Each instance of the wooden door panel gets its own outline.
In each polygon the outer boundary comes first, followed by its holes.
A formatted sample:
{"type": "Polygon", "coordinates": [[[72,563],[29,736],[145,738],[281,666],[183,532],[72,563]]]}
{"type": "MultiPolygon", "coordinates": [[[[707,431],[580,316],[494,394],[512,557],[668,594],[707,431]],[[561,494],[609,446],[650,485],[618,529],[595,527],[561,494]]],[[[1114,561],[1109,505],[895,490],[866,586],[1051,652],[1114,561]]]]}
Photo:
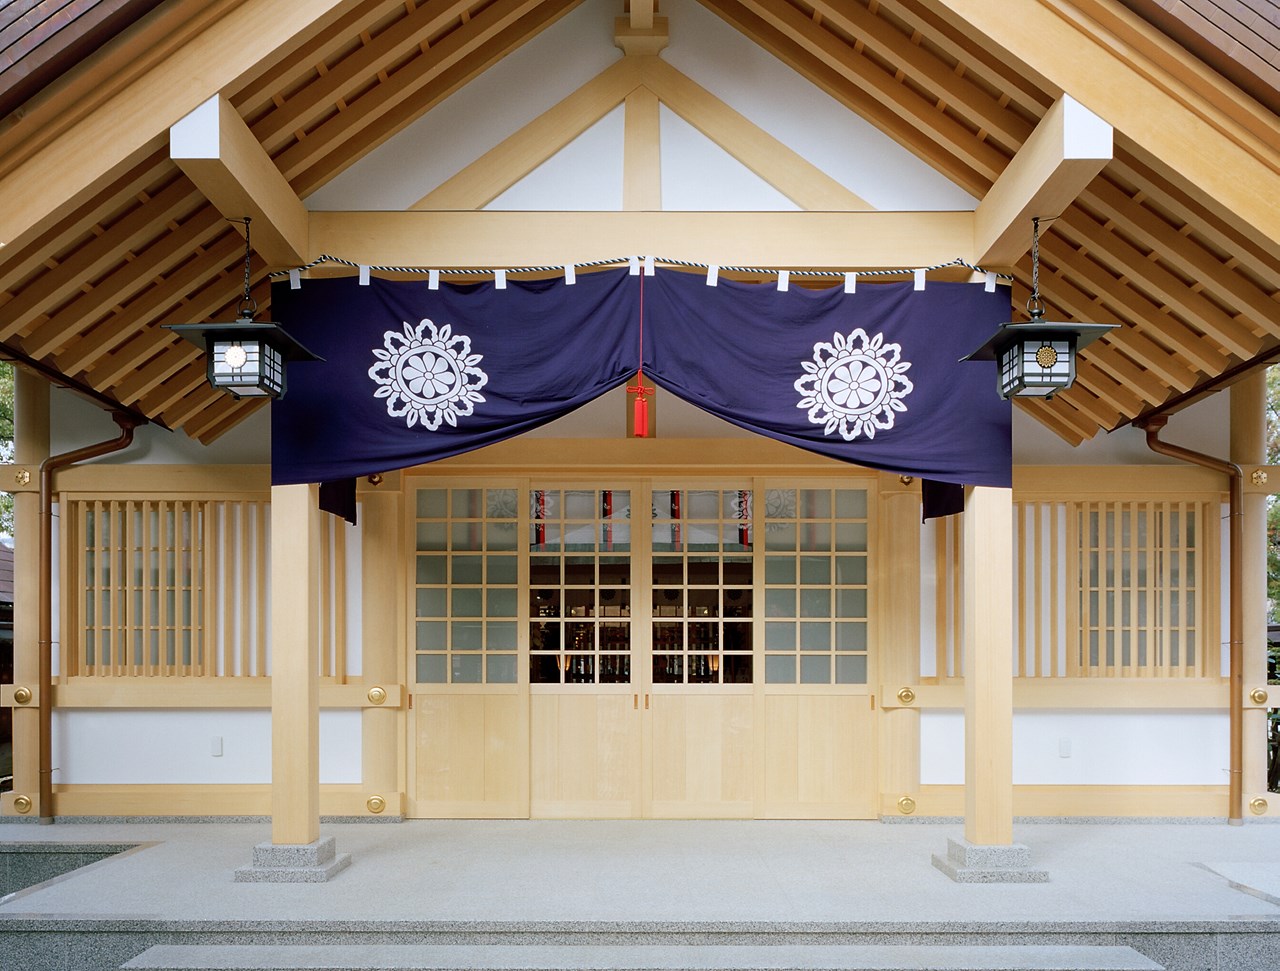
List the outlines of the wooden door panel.
{"type": "Polygon", "coordinates": [[[634,704],[634,692],[618,693],[562,693],[534,694],[531,699],[531,815],[536,818],[632,818],[640,815],[641,713],[634,704]]]}
{"type": "Polygon", "coordinates": [[[526,699],[513,692],[499,694],[477,693],[423,694],[414,696],[416,733],[416,783],[414,815],[429,818],[456,817],[481,818],[523,818],[528,816],[528,720],[526,699]]]}
{"type": "Polygon", "coordinates": [[[877,810],[877,742],[875,718],[867,695],[765,694],[763,726],[763,771],[760,818],[874,818],[877,810]]]}
{"type": "Polygon", "coordinates": [[[732,694],[653,694],[652,699],[651,755],[652,761],[650,815],[661,818],[752,818],[755,809],[754,788],[754,695],[745,692],[732,694]]]}

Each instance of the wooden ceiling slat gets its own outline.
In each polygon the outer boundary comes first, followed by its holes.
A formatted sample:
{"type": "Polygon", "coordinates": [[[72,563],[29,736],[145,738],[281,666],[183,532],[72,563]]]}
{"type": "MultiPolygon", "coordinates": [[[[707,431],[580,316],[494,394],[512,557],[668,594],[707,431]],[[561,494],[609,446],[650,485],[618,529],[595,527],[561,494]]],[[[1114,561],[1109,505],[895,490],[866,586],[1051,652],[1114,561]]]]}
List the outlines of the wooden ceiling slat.
{"type": "Polygon", "coordinates": [[[1064,251],[1069,250],[1071,255],[1067,259],[1076,274],[1087,279],[1089,287],[1103,303],[1135,327],[1182,356],[1189,365],[1207,375],[1220,374],[1230,366],[1230,360],[1201,335],[1192,331],[1138,291],[1125,285],[1106,267],[1096,263],[1091,266],[1085,262],[1089,257],[1076,251],[1072,244],[1059,235],[1055,226],[1054,232],[1041,238],[1041,252],[1050,254],[1058,265],[1062,264],[1064,251]]]}
{"type": "Polygon", "coordinates": [[[184,218],[199,205],[191,184],[183,178],[177,180],[112,226],[103,234],[77,250],[59,265],[23,288],[13,299],[4,305],[4,320],[0,327],[0,340],[6,340],[22,332],[37,319],[45,308],[67,299],[80,289],[84,281],[105,271],[122,258],[124,253],[146,241],[154,231],[154,223],[184,218]]]}
{"type": "Polygon", "coordinates": [[[1237,263],[1261,279],[1276,281],[1280,287],[1280,255],[1261,247],[1210,212],[1201,202],[1190,195],[1180,192],[1132,154],[1117,146],[1116,157],[1107,170],[1142,187],[1144,195],[1187,225],[1193,226],[1195,234],[1234,258],[1237,263]]]}
{"type": "Polygon", "coordinates": [[[915,44],[883,18],[856,3],[834,3],[829,0],[807,0],[823,18],[878,52],[890,62],[900,67],[915,84],[929,89],[936,98],[943,100],[954,110],[1001,143],[1004,153],[1013,154],[1027,140],[1034,126],[1014,112],[1000,106],[988,92],[955,71],[934,54],[915,44]]]}
{"type": "Polygon", "coordinates": [[[253,400],[247,399],[237,400],[223,394],[223,400],[212,403],[183,424],[182,428],[188,435],[204,444],[208,444],[222,434],[260,409],[265,403],[264,399],[253,400]]]}
{"type": "Polygon", "coordinates": [[[922,38],[966,69],[966,73],[976,74],[996,90],[1003,92],[1017,108],[1029,117],[1038,118],[1051,106],[1055,99],[1048,93],[1039,89],[1027,78],[1012,70],[1007,62],[957,32],[942,18],[915,0],[880,0],[879,7],[882,14],[886,12],[920,34],[922,38]]]}
{"type": "MultiPolygon", "coordinates": [[[[1079,359],[1100,368],[1126,389],[1130,389],[1135,402],[1151,405],[1162,403],[1171,395],[1171,388],[1152,371],[1141,367],[1125,358],[1119,350],[1127,338],[1128,330],[1123,327],[1106,335],[1110,343],[1094,343],[1080,352],[1079,359]]],[[[1087,308],[1092,304],[1080,293],[1075,304],[1079,311],[1070,309],[1070,301],[1058,299],[1058,279],[1055,275],[1053,299],[1041,294],[1049,319],[1059,319],[1055,314],[1061,312],[1061,319],[1085,322],[1097,322],[1088,319],[1087,308]]],[[[1030,295],[1030,286],[1022,279],[1014,281],[1013,300],[1015,305],[1025,305],[1030,295]]],[[[1188,370],[1186,374],[1186,386],[1191,388],[1195,376],[1188,370]]]]}
{"type": "Polygon", "coordinates": [[[1077,380],[1104,403],[1114,409],[1118,415],[1131,415],[1139,413],[1145,409],[1145,403],[1126,386],[1087,359],[1079,358],[1077,362],[1077,380]]]}
{"type": "Polygon", "coordinates": [[[698,0],[702,5],[796,71],[831,97],[872,124],[969,193],[981,199],[995,180],[952,155],[932,133],[907,120],[874,97],[868,98],[860,86],[799,43],[786,36],[734,0],[698,0]]]}
{"type": "Polygon", "coordinates": [[[1099,429],[1098,425],[1074,410],[1036,399],[1019,399],[1018,407],[1074,447],[1095,436],[1099,429]]]}
{"type": "MultiPolygon", "coordinates": [[[[157,342],[174,339],[167,334],[161,338],[152,330],[138,332],[110,352],[93,360],[91,382],[93,387],[112,388],[126,376],[140,369],[170,345],[157,342]]],[[[76,374],[77,370],[59,367],[65,374],[76,374]]]]}
{"type": "Polygon", "coordinates": [[[384,105],[377,89],[362,98],[357,110],[365,113],[364,127],[358,140],[349,140],[338,116],[307,135],[313,144],[295,166],[282,154],[276,161],[299,195],[305,196],[384,142],[496,62],[580,4],[583,0],[545,0],[529,14],[483,41],[445,70],[437,71],[420,59],[400,72],[423,70],[429,74],[408,99],[393,99],[384,105]]]}
{"type": "Polygon", "coordinates": [[[1109,429],[1121,423],[1122,415],[1120,411],[1103,401],[1078,381],[1068,389],[1058,392],[1054,397],[1055,407],[1069,406],[1093,422],[1098,427],[1109,429]]]}
{"type": "MultiPolygon", "coordinates": [[[[476,0],[432,0],[419,6],[396,24],[394,29],[386,30],[334,65],[280,107],[264,116],[251,130],[270,154],[278,151],[294,131],[313,125],[322,114],[340,100],[349,100],[354,87],[375,78],[387,63],[415,51],[423,43],[459,19],[462,13],[477,5],[476,0]]],[[[418,57],[432,57],[429,52],[418,57]]]]}
{"type": "Polygon", "coordinates": [[[26,247],[5,247],[0,253],[0,291],[12,291],[45,265],[50,255],[64,252],[78,240],[85,241],[104,214],[117,212],[135,203],[139,194],[174,172],[175,168],[169,160],[166,153],[153,154],[130,167],[82,208],[69,214],[26,247]]]}
{"type": "Polygon", "coordinates": [[[144,400],[144,406],[159,414],[167,427],[179,429],[207,408],[223,405],[229,396],[223,391],[217,390],[208,385],[203,367],[198,371],[188,368],[162,385],[144,400]]]}
{"type": "MultiPolygon", "coordinates": [[[[195,345],[175,337],[161,338],[170,342],[167,346],[161,345],[159,354],[147,364],[112,387],[114,396],[124,404],[135,405],[146,395],[162,383],[203,357],[201,350],[195,345]]],[[[155,416],[158,412],[142,406],[145,415],[155,416]]]]}
{"type": "Polygon", "coordinates": [[[275,108],[274,100],[282,89],[291,87],[300,75],[315,73],[315,65],[327,63],[371,25],[382,21],[390,14],[404,11],[404,0],[383,0],[375,4],[362,3],[354,6],[335,21],[311,38],[288,58],[280,59],[238,88],[228,99],[251,125],[264,113],[275,108]]]}
{"type": "Polygon", "coordinates": [[[1074,207],[1053,223],[1053,231],[1072,238],[1096,257],[1107,260],[1124,276],[1141,283],[1159,293],[1171,309],[1231,353],[1243,359],[1251,358],[1261,348],[1261,341],[1254,336],[1246,324],[1229,316],[1202,295],[1195,292],[1161,265],[1151,260],[1116,234],[1100,225],[1078,207],[1074,207]]]}
{"type": "Polygon", "coordinates": [[[1104,177],[1095,180],[1082,195],[1081,201],[1113,216],[1124,231],[1185,275],[1203,284],[1206,289],[1247,315],[1264,332],[1280,335],[1280,304],[1233,270],[1225,266],[1205,249],[1172,228],[1154,213],[1136,202],[1111,181],[1104,177]]]}
{"type": "Polygon", "coordinates": [[[144,296],[159,288],[147,285],[167,272],[174,263],[184,259],[194,250],[207,244],[209,238],[227,228],[222,216],[210,207],[205,207],[172,231],[164,233],[137,252],[136,257],[119,267],[85,293],[59,310],[24,340],[24,351],[36,357],[43,357],[63,347],[66,342],[115,306],[125,303],[142,288],[146,290],[144,296]]]}
{"type": "MultiPolygon", "coordinates": [[[[1118,322],[1123,325],[1120,330],[1110,332],[1104,340],[1112,346],[1123,349],[1132,359],[1178,391],[1187,391],[1196,383],[1197,373],[1183,361],[1153,342],[1121,315],[1118,322]]],[[[1086,322],[1110,322],[1115,312],[1102,300],[1086,293],[1070,278],[1060,271],[1054,274],[1052,288],[1044,286],[1041,291],[1049,294],[1049,299],[1067,310],[1075,320],[1086,322]]],[[[1042,240],[1042,252],[1050,256],[1057,256],[1051,240],[1042,240]]]]}
{"type": "Polygon", "coordinates": [[[99,387],[114,381],[119,376],[107,377],[98,372],[98,360],[135,334],[154,328],[157,317],[175,308],[190,312],[194,319],[186,322],[198,322],[225,304],[226,297],[234,288],[225,269],[243,250],[242,239],[231,230],[201,254],[121,307],[118,312],[100,321],[55,360],[59,368],[70,375],[87,368],[93,370],[92,383],[99,387]]]}
{"type": "Polygon", "coordinates": [[[435,77],[450,67],[463,61],[487,40],[498,34],[538,6],[538,0],[498,0],[462,28],[449,34],[436,45],[323,123],[276,157],[277,164],[290,182],[297,175],[360,134],[379,117],[412,98],[435,77]]]}
{"type": "Polygon", "coordinates": [[[1011,155],[988,143],[983,142],[971,131],[838,38],[783,0],[734,0],[735,4],[746,9],[835,70],[872,98],[927,135],[949,154],[971,167],[989,182],[994,182],[1007,164],[1011,155]]]}

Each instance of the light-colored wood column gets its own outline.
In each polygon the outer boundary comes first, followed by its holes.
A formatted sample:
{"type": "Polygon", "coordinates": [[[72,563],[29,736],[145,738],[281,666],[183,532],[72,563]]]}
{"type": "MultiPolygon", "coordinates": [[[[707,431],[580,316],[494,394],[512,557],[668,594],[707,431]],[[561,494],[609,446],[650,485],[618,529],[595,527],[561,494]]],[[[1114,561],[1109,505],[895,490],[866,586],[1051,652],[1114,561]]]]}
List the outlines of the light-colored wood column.
{"type": "MultiPolygon", "coordinates": [[[[1256,686],[1265,686],[1267,678],[1267,526],[1266,519],[1267,495],[1245,492],[1243,515],[1243,568],[1241,572],[1243,625],[1243,679],[1246,693],[1256,686]]],[[[1230,390],[1230,461],[1242,466],[1265,464],[1265,420],[1266,396],[1265,369],[1257,369],[1247,377],[1233,385],[1230,390]]],[[[1242,786],[1246,801],[1267,791],[1267,712],[1265,708],[1245,707],[1243,714],[1243,761],[1242,786]]]]}
{"type": "MultiPolygon", "coordinates": [[[[386,687],[402,680],[403,661],[402,616],[404,555],[400,517],[402,498],[399,492],[365,491],[361,495],[360,515],[362,534],[362,610],[363,678],[366,685],[386,687]]],[[[400,776],[400,749],[403,739],[399,710],[393,708],[364,708],[362,718],[362,772],[366,798],[381,796],[387,809],[400,815],[404,806],[400,776]]]]}
{"type": "MultiPolygon", "coordinates": [[[[887,702],[902,688],[920,683],[920,554],[921,508],[918,493],[900,483],[896,476],[882,481],[878,554],[875,561],[883,566],[878,582],[880,629],[878,657],[879,680],[887,702]]],[[[885,708],[882,704],[879,743],[880,813],[891,815],[912,813],[920,782],[920,711],[913,707],[885,708]]]]}
{"type": "Polygon", "coordinates": [[[50,455],[50,386],[44,378],[15,365],[15,464],[27,467],[31,472],[30,491],[15,493],[14,626],[14,685],[28,687],[36,696],[33,704],[13,708],[13,791],[6,795],[6,812],[11,811],[15,797],[25,795],[32,803],[27,815],[35,818],[42,812],[39,803],[39,706],[48,702],[39,696],[39,556],[40,514],[38,484],[40,463],[50,455]]]}
{"type": "Polygon", "coordinates": [[[1012,793],[1012,650],[1013,606],[1012,597],[1013,523],[1012,490],[989,487],[968,488],[963,523],[963,601],[965,720],[965,838],[974,845],[1012,845],[1012,793]]]}
{"type": "Polygon", "coordinates": [[[319,838],[319,776],[318,579],[320,548],[320,514],[317,507],[318,486],[302,484],[271,487],[271,654],[272,744],[272,844],[311,844],[319,838]]]}
{"type": "Polygon", "coordinates": [[[630,211],[661,211],[660,118],[660,105],[657,97],[646,87],[638,87],[625,99],[623,209],[630,211]]]}

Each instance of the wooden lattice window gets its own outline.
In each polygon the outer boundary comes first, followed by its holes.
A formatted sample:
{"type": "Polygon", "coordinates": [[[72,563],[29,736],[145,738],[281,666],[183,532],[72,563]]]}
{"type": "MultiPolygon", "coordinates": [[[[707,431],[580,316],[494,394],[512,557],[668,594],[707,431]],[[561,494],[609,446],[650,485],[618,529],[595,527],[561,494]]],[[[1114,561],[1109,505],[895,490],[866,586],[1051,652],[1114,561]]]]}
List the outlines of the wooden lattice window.
{"type": "MultiPolygon", "coordinates": [[[[265,498],[209,499],[63,497],[61,520],[65,561],[63,675],[103,677],[180,677],[259,678],[269,676],[269,587],[270,503],[265,498]]],[[[317,668],[321,677],[342,681],[346,677],[345,528],[328,516],[322,537],[317,668]]]]}

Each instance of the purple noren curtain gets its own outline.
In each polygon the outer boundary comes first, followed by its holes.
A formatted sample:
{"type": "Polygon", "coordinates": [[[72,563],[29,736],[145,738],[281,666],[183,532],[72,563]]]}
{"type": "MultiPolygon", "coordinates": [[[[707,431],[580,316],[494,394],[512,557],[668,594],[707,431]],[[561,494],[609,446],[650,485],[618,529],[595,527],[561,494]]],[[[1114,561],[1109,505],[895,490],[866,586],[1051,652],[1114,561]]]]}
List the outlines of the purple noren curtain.
{"type": "Polygon", "coordinates": [[[653,277],[633,276],[622,269],[581,275],[573,286],[557,280],[457,286],[375,280],[362,288],[354,278],[308,280],[296,291],[283,282],[273,287],[272,317],[326,361],[290,366],[287,395],[272,405],[273,483],[325,482],[418,465],[514,437],[567,413],[635,375],[640,354],[642,298],[645,377],[700,408],[759,434],[859,465],[947,483],[1007,486],[1011,483],[1010,406],[996,395],[992,363],[958,362],[1009,315],[1008,288],[988,293],[979,285],[932,282],[921,292],[909,284],[862,285],[855,293],[727,282],[708,288],[702,276],[660,269],[653,277]]]}

